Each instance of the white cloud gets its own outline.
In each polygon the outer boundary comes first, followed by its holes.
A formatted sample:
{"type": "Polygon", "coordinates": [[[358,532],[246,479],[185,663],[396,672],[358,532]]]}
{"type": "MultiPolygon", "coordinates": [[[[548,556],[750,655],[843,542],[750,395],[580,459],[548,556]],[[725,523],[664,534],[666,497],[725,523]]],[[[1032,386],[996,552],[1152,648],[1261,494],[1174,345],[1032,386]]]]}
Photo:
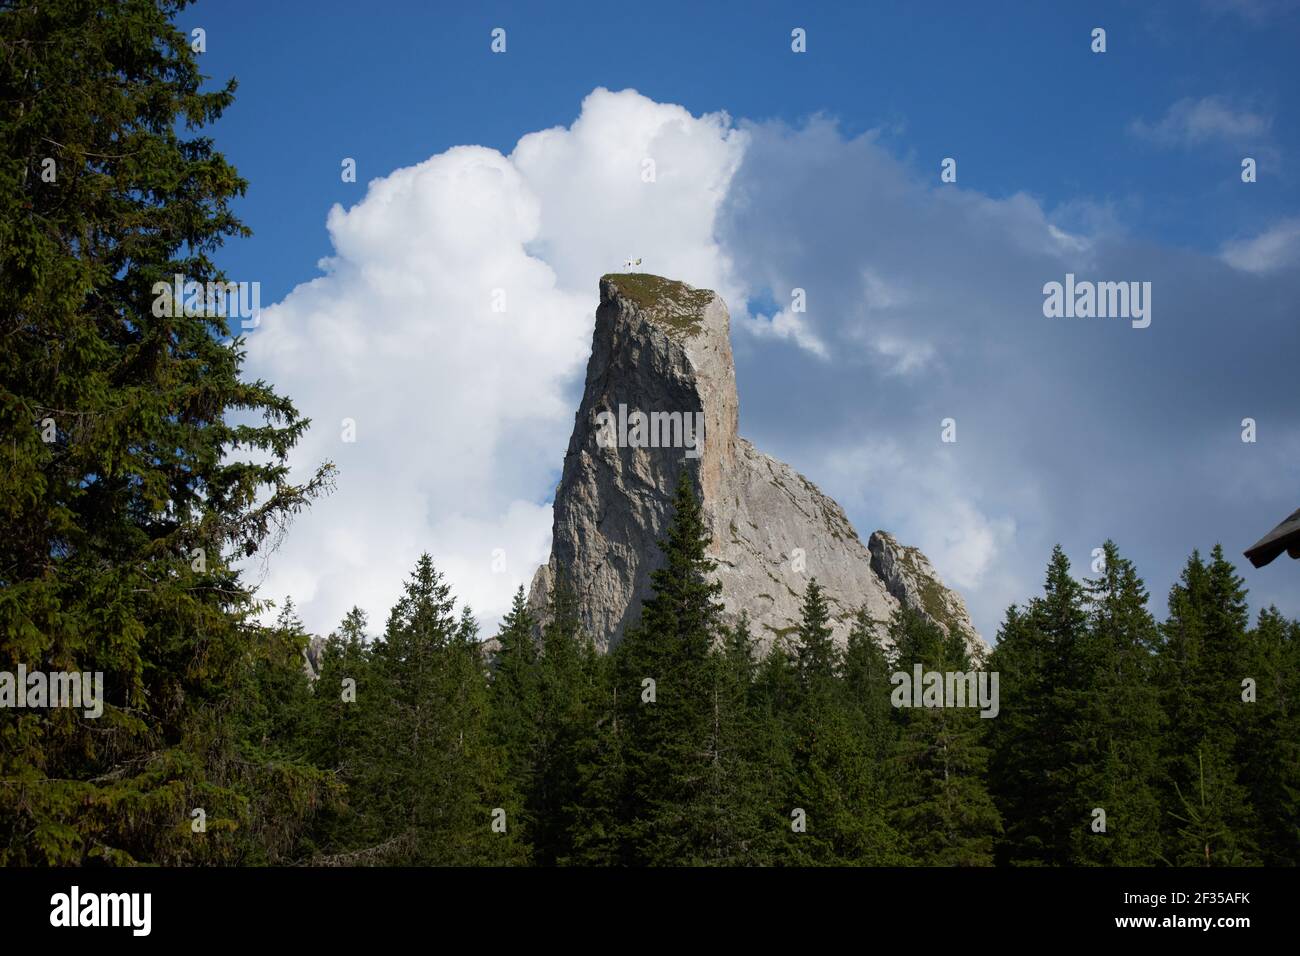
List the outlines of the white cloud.
{"type": "Polygon", "coordinates": [[[949,585],[964,590],[980,588],[986,575],[994,569],[1014,536],[1016,523],[1009,515],[988,515],[971,492],[969,477],[964,477],[949,455],[903,448],[895,440],[883,439],[827,453],[823,466],[828,482],[849,487],[869,488],[881,518],[894,519],[893,528],[904,538],[903,543],[920,547],[949,585]]]}
{"type": "Polygon", "coordinates": [[[902,287],[893,280],[888,279],[869,267],[864,267],[861,271],[864,306],[869,311],[890,309],[905,304],[909,297],[902,287]]]}
{"type": "Polygon", "coordinates": [[[726,260],[713,239],[713,219],[745,140],[724,116],[693,117],[681,107],[656,104],[634,92],[598,90],[586,98],[574,126],[526,135],[509,157],[478,146],[458,147],[370,183],[365,198],[348,210],[335,206],[326,218],[334,255],[321,263],[325,274],[294,289],[283,301],[264,310],[261,326],[249,339],[249,371],[289,395],[314,424],[293,458],[304,474],[324,459],[339,464],[338,490],[297,518],[279,551],[264,563],[262,594],[275,600],[291,594],[310,630],[326,633],[355,602],[367,611],[377,632],[420,552],[429,551],[461,600],[473,606],[487,633],[550,549],[551,494],[572,426],[577,382],[588,353],[599,275],[618,269],[626,256],[643,257],[645,269],[726,290],[726,260]],[[656,160],[656,182],[642,182],[642,158],[656,160]],[[341,441],[341,421],[356,422],[356,443],[341,441]],[[493,571],[493,551],[503,551],[504,571],[493,571]],[[493,312],[494,297],[503,295],[506,311],[493,312]]]}
{"type": "MultiPolygon", "coordinates": [[[[569,435],[589,346],[598,275],[641,256],[644,269],[719,290],[752,336],[738,351],[744,433],[809,476],[845,506],[863,534],[882,526],[925,551],[949,583],[961,590],[980,629],[991,638],[1004,608],[1037,592],[1050,546],[1058,541],[1084,555],[1115,528],[1159,557],[1151,593],[1162,593],[1190,547],[1222,535],[1228,519],[1183,506],[1186,495],[1150,491],[1185,486],[1191,435],[1232,402],[1218,393],[1185,393],[1187,380],[1207,380],[1243,347],[1236,326],[1219,320],[1249,287],[1258,321],[1247,355],[1253,382],[1283,383],[1293,324],[1281,289],[1300,253],[1297,219],[1222,247],[1221,258],[1245,273],[1268,274],[1270,284],[1209,265],[1211,258],[1128,243],[1113,210],[1082,197],[1051,210],[1024,193],[997,199],[956,185],[938,189],[868,135],[846,139],[824,118],[796,130],[773,123],[734,128],[723,115],[698,117],[631,92],[596,90],[571,127],[526,135],[509,156],[475,146],[454,149],[372,183],[362,202],[327,217],[335,252],[323,272],[268,310],[249,343],[251,373],[274,383],[316,422],[295,459],[305,471],[324,458],[340,464],[339,490],[301,516],[268,566],[265,596],[293,595],[313,631],[329,630],[353,602],[368,610],[377,631],[419,552],[428,549],[490,633],[512,594],[547,554],[551,497],[569,435]],[[1159,281],[1180,347],[1151,336],[1116,336],[1116,325],[1049,322],[1042,317],[1042,284],[1070,271],[1159,281]],[[1128,422],[1145,407],[1169,410],[1157,434],[1128,422]],[[959,417],[960,445],[940,446],[939,421],[959,417]],[[807,313],[781,308],[794,287],[807,290],[807,313]],[[340,443],[339,422],[356,418],[358,442],[340,443]],[[491,312],[493,289],[505,290],[508,312],[491,312]],[[655,183],[642,182],[643,160],[655,160],[655,183]],[[495,549],[503,551],[504,571],[491,569],[495,549]]],[[[1249,414],[1285,421],[1293,403],[1281,384],[1261,392],[1250,384],[1249,414]]]]}
{"type": "Polygon", "coordinates": [[[510,158],[543,204],[541,230],[530,247],[553,268],[561,285],[586,291],[595,288],[595,280],[602,272],[619,271],[626,258],[642,258],[642,270],[735,295],[726,280],[727,262],[712,238],[714,218],[745,147],[746,133],[732,128],[726,114],[711,114],[696,118],[680,106],[656,103],[631,90],[614,93],[599,88],[585,99],[580,116],[570,129],[552,129],[523,136],[510,158]],[[653,162],[653,182],[643,181],[648,161],[653,162]]]}
{"type": "Polygon", "coordinates": [[[829,353],[824,343],[814,332],[804,313],[797,313],[786,307],[771,317],[760,315],[751,317],[738,313],[736,320],[738,325],[758,337],[792,341],[796,345],[821,359],[829,358],[829,353]]]}
{"type": "Polygon", "coordinates": [[[1061,439],[1065,409],[1092,408],[1096,393],[1088,375],[1071,371],[1082,357],[1090,368],[1102,338],[1043,320],[1041,287],[1046,279],[1107,267],[1108,242],[1091,225],[1104,222],[1106,236],[1120,233],[1113,209],[1083,200],[1050,210],[1025,192],[998,199],[961,186],[936,187],[869,136],[845,139],[821,121],[796,130],[769,123],[750,128],[751,142],[722,219],[726,247],[743,275],[765,278],[760,288],[774,298],[795,285],[808,289],[808,320],[829,356],[829,367],[770,349],[755,350],[740,378],[743,414],[746,382],[780,382],[780,402],[766,396],[764,416],[746,428],[763,449],[785,459],[840,502],[862,535],[882,526],[927,554],[947,583],[962,592],[979,630],[992,640],[1005,607],[1033,595],[1059,520],[1054,481],[1073,482],[1081,472],[1078,442],[1061,439]],[[958,419],[959,445],[940,443],[941,421],[950,416],[958,419]]]}
{"type": "Polygon", "coordinates": [[[1229,241],[1221,248],[1221,258],[1235,269],[1256,274],[1270,273],[1300,264],[1300,218],[1291,218],[1282,221],[1255,237],[1229,241]]]}
{"type": "Polygon", "coordinates": [[[888,334],[876,336],[872,344],[876,351],[886,360],[890,371],[896,374],[905,375],[920,371],[934,359],[936,352],[934,346],[927,342],[910,340],[888,334]]]}
{"type": "Polygon", "coordinates": [[[1160,120],[1150,124],[1140,119],[1132,121],[1129,127],[1132,135],[1165,146],[1189,146],[1215,141],[1220,141],[1241,145],[1257,145],[1271,130],[1271,118],[1234,105],[1223,96],[1207,96],[1202,98],[1184,98],[1174,103],[1160,120]]]}
{"type": "Polygon", "coordinates": [[[914,335],[905,334],[895,326],[892,331],[888,329],[888,312],[908,306],[912,298],[899,281],[887,278],[871,267],[864,267],[861,271],[862,290],[861,295],[861,319],[845,330],[849,338],[865,341],[888,373],[895,375],[909,375],[925,369],[936,357],[936,349],[932,343],[914,335]]]}

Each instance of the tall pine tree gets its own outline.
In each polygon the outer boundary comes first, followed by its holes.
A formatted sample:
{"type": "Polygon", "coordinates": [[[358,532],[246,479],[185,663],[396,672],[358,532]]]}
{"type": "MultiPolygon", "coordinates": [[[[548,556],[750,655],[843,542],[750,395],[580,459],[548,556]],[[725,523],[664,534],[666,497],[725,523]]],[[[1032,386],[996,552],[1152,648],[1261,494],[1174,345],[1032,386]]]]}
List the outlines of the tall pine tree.
{"type": "MultiPolygon", "coordinates": [[[[160,863],[228,862],[265,856],[252,817],[268,787],[292,793],[291,806],[310,807],[323,790],[324,774],[287,773],[277,757],[257,748],[241,750],[241,721],[231,713],[231,688],[246,685],[262,634],[250,621],[260,607],[232,564],[261,548],[331,480],[328,465],[300,485],[291,480],[286,458],[309,424],[272,386],[242,377],[243,344],[223,312],[197,304],[187,309],[154,289],[178,276],[202,284],[226,280],[212,259],[226,239],[248,234],[230,208],[247,184],[199,129],[214,122],[233,101],[235,82],[207,92],[188,38],[171,20],[186,4],[167,0],[54,0],[5,6],[0,19],[0,328],[0,426],[5,464],[0,475],[0,669],[103,672],[106,703],[102,717],[88,720],[71,709],[0,711],[0,864],[160,863]],[[207,812],[206,834],[189,826],[193,807],[207,812]]],[[[298,830],[302,816],[285,813],[280,830],[298,830]]]]}
{"type": "Polygon", "coordinates": [[[640,621],[626,634],[618,652],[620,720],[625,730],[624,754],[629,815],[622,830],[632,862],[683,865],[707,862],[712,842],[713,747],[711,647],[722,636],[720,586],[712,577],[716,564],[705,554],[710,538],[688,469],[682,469],[674,494],[673,515],[665,538],[661,543],[663,565],[652,573],[652,595],[643,603],[640,621]]]}
{"type": "Polygon", "coordinates": [[[1157,642],[1157,627],[1146,606],[1149,597],[1132,563],[1121,556],[1113,540],[1104,543],[1100,576],[1086,583],[1087,637],[1081,649],[1080,693],[1073,698],[1078,708],[1067,722],[1068,757],[1072,764],[1071,796],[1076,823],[1070,862],[1078,865],[1155,865],[1161,856],[1159,787],[1161,780],[1160,751],[1163,717],[1154,678],[1154,652],[1157,642]],[[1105,811],[1105,830],[1090,825],[1097,808],[1105,811]]]}
{"type": "MultiPolygon", "coordinates": [[[[894,818],[913,861],[921,865],[992,866],[995,841],[1002,831],[1001,818],[984,783],[989,753],[984,743],[984,721],[970,700],[966,706],[915,706],[923,702],[922,687],[912,687],[913,706],[895,709],[901,726],[898,758],[901,764],[899,788],[894,800],[894,818]]],[[[910,607],[901,606],[889,626],[895,651],[894,668],[910,677],[919,663],[925,672],[937,672],[942,676],[971,673],[972,662],[963,637],[958,633],[946,634],[910,607]]]]}
{"type": "Polygon", "coordinates": [[[363,707],[367,708],[369,759],[352,789],[351,798],[363,821],[357,832],[362,845],[349,848],[343,862],[439,865],[524,862],[524,845],[509,824],[522,813],[520,801],[510,787],[502,748],[494,741],[488,727],[487,665],[476,639],[476,626],[467,608],[457,617],[449,588],[427,554],[421,556],[390,616],[383,636],[375,643],[363,707]],[[504,831],[492,827],[504,821],[504,831]]]}
{"type": "Polygon", "coordinates": [[[791,804],[804,813],[805,832],[797,834],[789,845],[794,849],[787,862],[803,864],[846,865],[883,865],[899,862],[898,839],[885,817],[883,789],[865,739],[860,735],[854,707],[850,704],[840,677],[841,655],[833,640],[829,609],[822,590],[814,578],[806,587],[795,655],[796,691],[789,723],[793,733],[791,804]]]}
{"type": "Polygon", "coordinates": [[[1286,620],[1272,605],[1261,612],[1249,639],[1249,678],[1255,682],[1256,702],[1245,704],[1246,714],[1241,741],[1242,783],[1247,787],[1256,812],[1262,863],[1275,866],[1300,866],[1300,623],[1286,620]]]}
{"type": "Polygon", "coordinates": [[[998,863],[1017,865],[1063,865],[1070,862],[1076,830],[1092,821],[1080,817],[1071,764],[1068,724],[1083,701],[1081,656],[1088,633],[1082,586],[1071,576],[1069,561],[1059,545],[1054,548],[1048,564],[1043,596],[1030,601],[1025,611],[1009,608],[988,668],[999,673],[1001,702],[999,717],[986,721],[990,755],[990,780],[995,803],[1005,823],[1003,835],[997,842],[995,857],[998,863]]]}
{"type": "Polygon", "coordinates": [[[503,750],[506,772],[513,790],[525,798],[517,823],[522,840],[535,844],[539,809],[531,798],[538,788],[537,780],[542,713],[540,664],[537,642],[537,623],[527,606],[524,591],[521,585],[515,593],[510,610],[502,622],[497,638],[497,646],[490,690],[489,724],[493,738],[503,750]]]}
{"type": "Polygon", "coordinates": [[[1241,682],[1251,669],[1246,640],[1248,617],[1242,581],[1217,544],[1207,565],[1195,551],[1169,595],[1169,615],[1162,628],[1157,667],[1162,702],[1168,722],[1165,774],[1168,784],[1161,801],[1165,804],[1164,857],[1172,865],[1245,865],[1259,862],[1255,817],[1242,777],[1238,751],[1251,705],[1243,702],[1241,682]]]}

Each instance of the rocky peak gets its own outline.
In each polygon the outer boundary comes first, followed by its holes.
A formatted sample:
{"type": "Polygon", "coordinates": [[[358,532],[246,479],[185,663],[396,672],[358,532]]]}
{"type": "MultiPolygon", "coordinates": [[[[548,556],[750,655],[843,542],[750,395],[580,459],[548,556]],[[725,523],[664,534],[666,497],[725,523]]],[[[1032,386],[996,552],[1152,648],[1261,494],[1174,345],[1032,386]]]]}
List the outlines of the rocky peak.
{"type": "Polygon", "coordinates": [[[886,622],[901,601],[922,611],[946,629],[958,627],[974,648],[983,648],[959,596],[945,588],[924,556],[880,531],[864,546],[839,506],[787,465],[760,452],[737,434],[738,404],[727,307],[715,293],[649,274],[616,274],[603,277],[585,386],[555,497],[552,555],[534,576],[529,605],[542,614],[558,574],[566,576],[578,597],[585,627],[603,650],[614,646],[633,622],[650,588],[650,573],[663,560],[657,545],[669,523],[672,493],[681,470],[688,469],[712,533],[710,554],[717,562],[723,603],[731,619],[747,610],[755,636],[763,646],[795,629],[807,580],[815,576],[826,592],[837,640],[845,640],[857,608],[865,607],[874,619],[886,622]]]}
{"type": "Polygon", "coordinates": [[[926,556],[918,548],[900,545],[887,531],[876,530],[868,541],[872,569],[885,585],[890,594],[903,604],[921,610],[947,632],[958,631],[964,635],[972,649],[983,653],[987,648],[974,626],[963,601],[957,593],[943,586],[937,573],[926,556]]]}
{"type": "Polygon", "coordinates": [[[312,634],[303,650],[303,669],[309,680],[314,681],[319,678],[323,661],[323,656],[326,643],[326,638],[312,634]]]}

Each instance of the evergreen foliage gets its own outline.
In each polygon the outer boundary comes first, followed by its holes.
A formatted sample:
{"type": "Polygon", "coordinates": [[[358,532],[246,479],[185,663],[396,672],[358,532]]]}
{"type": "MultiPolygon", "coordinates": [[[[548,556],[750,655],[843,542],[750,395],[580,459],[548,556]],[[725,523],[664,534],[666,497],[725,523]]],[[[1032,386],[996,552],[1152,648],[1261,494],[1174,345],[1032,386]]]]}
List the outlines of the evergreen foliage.
{"type": "Polygon", "coordinates": [[[235,569],[240,559],[271,550],[291,518],[331,485],[330,464],[296,484],[287,459],[309,424],[271,385],[242,378],[243,342],[228,317],[203,308],[160,308],[154,283],[225,281],[212,259],[224,240],[248,233],[230,208],[246,184],[201,131],[233,103],[234,83],[206,92],[187,38],[172,24],[182,0],[51,0],[0,9],[0,319],[6,348],[0,361],[0,670],[103,672],[103,716],[68,707],[0,707],[0,865],[556,865],[1293,866],[1300,862],[1300,624],[1267,607],[1251,626],[1243,581],[1220,547],[1190,556],[1157,624],[1139,570],[1108,540],[1092,578],[1077,581],[1060,546],[1049,557],[1042,594],[1008,610],[987,663],[940,623],[905,605],[887,622],[857,612],[845,643],[833,636],[845,614],[811,578],[793,631],[756,635],[747,616],[725,614],[695,472],[683,466],[641,616],[612,654],[601,654],[581,626],[583,597],[560,575],[547,608],[531,610],[522,587],[490,642],[426,553],[417,560],[379,634],[355,607],[324,642],[317,673],[308,673],[303,652],[313,643],[290,599],[267,625],[269,607],[235,569]],[[985,720],[978,708],[895,702],[894,690],[921,673],[997,672],[999,713],[985,720]]]}
{"type": "Polygon", "coordinates": [[[102,717],[89,721],[73,710],[0,710],[0,864],[189,863],[277,860],[327,791],[326,775],[298,761],[291,727],[268,727],[282,706],[249,698],[258,694],[302,696],[292,678],[298,634],[251,623],[261,606],[231,564],[273,544],[275,533],[331,481],[328,464],[301,485],[291,481],[285,458],[309,426],[286,397],[241,375],[244,351],[225,317],[187,309],[156,309],[155,283],[224,281],[211,256],[227,238],[248,234],[230,208],[247,184],[199,130],[217,120],[233,99],[234,83],[206,93],[187,37],[171,22],[181,2],[65,0],[6,6],[0,21],[0,314],[0,421],[5,467],[0,470],[0,669],[103,672],[106,703],[102,717]],[[191,828],[194,809],[206,812],[206,833],[191,828]]]}
{"type": "MultiPolygon", "coordinates": [[[[895,756],[902,768],[894,801],[896,823],[906,842],[909,855],[917,864],[976,866],[992,865],[994,842],[1002,830],[1001,818],[983,781],[988,761],[980,711],[971,707],[911,707],[896,710],[902,728],[895,756]]],[[[896,614],[890,626],[896,672],[911,674],[918,663],[923,673],[966,674],[974,669],[961,635],[947,634],[913,610],[903,607],[896,614]]],[[[922,689],[913,687],[914,698],[922,689]]]]}

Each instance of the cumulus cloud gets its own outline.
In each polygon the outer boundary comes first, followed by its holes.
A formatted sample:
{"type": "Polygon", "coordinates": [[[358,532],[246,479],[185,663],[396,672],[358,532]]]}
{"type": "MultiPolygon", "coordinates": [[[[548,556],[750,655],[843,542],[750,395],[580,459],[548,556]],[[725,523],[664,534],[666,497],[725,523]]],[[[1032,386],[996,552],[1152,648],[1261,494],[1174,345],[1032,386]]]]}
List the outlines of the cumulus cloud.
{"type": "MultiPolygon", "coordinates": [[[[830,449],[823,462],[827,483],[847,488],[847,494],[864,501],[864,488],[880,489],[869,498],[881,521],[895,527],[905,523],[912,534],[906,543],[918,546],[937,567],[943,567],[948,583],[964,591],[983,587],[1017,530],[1013,516],[988,516],[982,510],[979,491],[962,478],[962,470],[948,450],[936,443],[906,447],[893,438],[870,440],[848,449],[830,449]],[[917,509],[918,500],[926,501],[928,507],[917,509]]],[[[863,528],[864,535],[875,529],[863,528]]]]}
{"type": "Polygon", "coordinates": [[[461,600],[472,605],[488,632],[550,549],[551,497],[568,439],[591,334],[598,276],[618,269],[627,255],[644,258],[643,268],[725,290],[726,259],[713,238],[714,216],[745,139],[724,116],[693,117],[681,107],[655,103],[633,92],[597,90],[587,97],[574,125],[526,135],[509,156],[479,146],[460,146],[370,183],[364,198],[350,209],[331,208],[326,223],[334,254],[320,264],[324,272],[264,311],[261,326],[249,337],[250,371],[290,395],[314,425],[294,456],[304,472],[320,460],[334,460],[339,468],[338,490],[298,518],[280,549],[263,567],[262,594],[274,599],[291,594],[310,629],[322,633],[335,626],[352,603],[362,606],[377,631],[419,553],[429,550],[461,600]],[[653,182],[643,177],[644,159],[655,161],[653,182]],[[354,424],[355,441],[345,441],[345,420],[354,424]]]}
{"type": "Polygon", "coordinates": [[[889,335],[882,335],[874,338],[872,344],[877,353],[886,361],[886,367],[895,374],[906,375],[918,372],[926,367],[934,358],[936,353],[933,344],[922,341],[912,341],[889,335]]]}
{"type": "Polygon", "coordinates": [[[1256,236],[1245,239],[1231,240],[1225,243],[1221,251],[1222,259],[1236,269],[1249,273],[1264,274],[1300,265],[1300,217],[1283,220],[1256,236]]]}
{"type": "MultiPolygon", "coordinates": [[[[355,207],[331,209],[326,223],[334,250],[321,274],[269,309],[249,341],[251,371],[291,395],[315,425],[294,458],[305,471],[324,458],[340,464],[338,491],[302,515],[266,569],[265,596],[293,595],[312,630],[326,632],[357,602],[379,629],[417,555],[427,549],[490,634],[510,597],[548,553],[553,496],[588,355],[598,276],[640,256],[643,269],[720,291],[733,311],[743,434],[800,470],[842,503],[863,535],[881,526],[925,550],[946,580],[963,591],[978,627],[991,638],[1006,605],[1035,593],[1051,546],[1060,542],[1085,574],[1092,548],[1114,536],[1161,596],[1192,548],[1255,536],[1260,514],[1289,513],[1284,481],[1262,477],[1282,459],[1240,442],[1238,421],[1250,414],[1270,436],[1299,434],[1289,363],[1300,343],[1291,305],[1299,295],[1295,219],[1207,254],[1133,241],[1117,210],[1081,195],[1054,209],[1026,194],[991,196],[919,173],[869,134],[849,138],[822,116],[797,127],[702,116],[628,92],[594,91],[571,126],[525,134],[510,154],[465,145],[375,181],[355,207]],[[1153,282],[1153,322],[1148,330],[1103,320],[1048,320],[1042,314],[1042,286],[1069,273],[1100,280],[1153,282]],[[941,421],[956,419],[958,442],[940,443],[941,421]],[[789,306],[795,288],[806,290],[806,312],[789,306]],[[343,419],[355,421],[356,442],[341,441],[343,419]]],[[[1296,614],[1294,599],[1262,579],[1255,594],[1296,614]]]]}
{"type": "MultiPolygon", "coordinates": [[[[799,129],[772,123],[749,126],[750,142],[719,220],[720,239],[754,299],[779,301],[794,285],[807,289],[806,329],[824,344],[830,363],[772,338],[750,339],[737,353],[744,431],[761,447],[793,464],[843,504],[862,535],[881,526],[924,550],[947,581],[961,590],[981,631],[992,638],[1005,607],[1037,592],[1051,546],[1061,543],[1079,573],[1087,574],[1092,549],[1112,536],[1146,575],[1156,609],[1191,549],[1253,536],[1250,514],[1263,506],[1288,514],[1274,481],[1262,482],[1264,453],[1239,441],[1240,418],[1248,414],[1271,422],[1270,449],[1297,424],[1287,356],[1300,345],[1291,311],[1297,270],[1275,269],[1264,285],[1213,256],[1132,240],[1116,209],[1079,196],[1054,209],[1023,193],[996,198],[913,169],[872,135],[846,138],[830,122],[817,118],[799,129]],[[1042,313],[1042,285],[1069,272],[1086,279],[1153,282],[1153,324],[1145,331],[1107,320],[1049,320],[1042,313]],[[955,419],[957,442],[942,443],[942,421],[955,419]],[[1224,475],[1245,476],[1230,494],[1224,475]]],[[[1257,265],[1282,263],[1287,228],[1253,248],[1257,265]]],[[[1281,588],[1264,579],[1253,596],[1277,601],[1281,588]]]]}
{"type": "Polygon", "coordinates": [[[1241,145],[1256,145],[1270,133],[1272,118],[1235,105],[1223,96],[1207,96],[1202,98],[1183,98],[1174,103],[1162,118],[1152,124],[1140,119],[1132,121],[1129,128],[1131,133],[1137,137],[1163,146],[1192,146],[1212,142],[1223,142],[1241,145]]]}
{"type": "Polygon", "coordinates": [[[760,314],[751,317],[742,313],[737,319],[737,325],[758,337],[789,340],[819,358],[825,359],[830,357],[825,345],[805,320],[803,314],[786,307],[770,317],[760,314]]]}
{"type": "Polygon", "coordinates": [[[581,115],[569,129],[556,128],[523,136],[510,158],[542,203],[540,231],[528,248],[554,270],[560,285],[589,294],[599,273],[617,270],[626,258],[643,259],[642,269],[729,293],[725,253],[712,239],[714,219],[745,147],[746,133],[733,128],[725,113],[694,117],[683,107],[657,103],[632,91],[613,93],[599,89],[584,100],[581,115]]]}

